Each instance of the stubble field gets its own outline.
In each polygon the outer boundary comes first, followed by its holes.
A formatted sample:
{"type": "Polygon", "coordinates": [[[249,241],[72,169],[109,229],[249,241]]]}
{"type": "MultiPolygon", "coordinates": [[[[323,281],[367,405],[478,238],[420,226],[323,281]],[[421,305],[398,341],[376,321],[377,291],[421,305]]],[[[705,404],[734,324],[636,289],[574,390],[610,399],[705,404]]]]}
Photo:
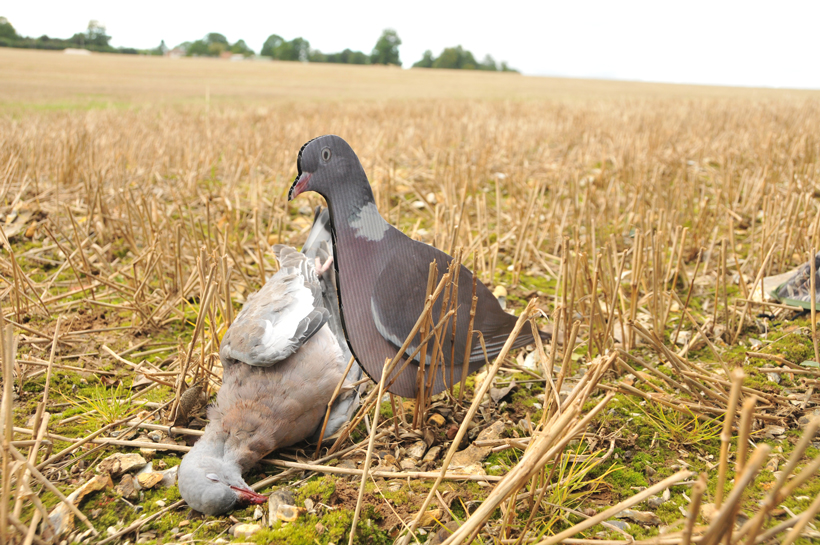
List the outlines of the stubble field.
{"type": "Polygon", "coordinates": [[[354,543],[392,543],[414,525],[417,542],[626,544],[631,539],[673,544],[817,539],[820,451],[813,417],[820,414],[818,348],[811,314],[761,300],[761,279],[802,265],[820,246],[820,92],[717,88],[536,78],[505,74],[96,55],[86,57],[0,49],[0,291],[3,319],[4,448],[0,528],[3,543],[241,541],[336,544],[348,541],[371,430],[377,439],[354,543]],[[507,310],[530,312],[561,341],[512,353],[491,374],[469,379],[465,394],[381,403],[377,430],[372,405],[347,438],[322,446],[304,445],[274,453],[247,478],[264,492],[288,485],[302,511],[294,522],[258,520],[252,507],[224,517],[201,518],[183,506],[175,485],[128,490],[125,477],[97,472],[100,461],[115,453],[141,453],[157,472],[175,467],[202,424],[197,407],[220,388],[219,340],[243,302],[276,268],[272,244],[302,246],[320,198],[311,193],[287,203],[299,149],[310,137],[339,134],[356,150],[370,178],[382,216],[411,236],[448,251],[461,248],[463,262],[490,286],[507,289],[507,310]],[[88,482],[100,488],[79,500],[75,518],[61,498],[88,482]],[[40,525],[54,508],[65,533],[40,525]],[[235,523],[261,525],[254,537],[241,537],[235,523]],[[434,485],[450,448],[457,452],[440,484],[434,485]],[[492,384],[486,398],[472,395],[492,384]]]}

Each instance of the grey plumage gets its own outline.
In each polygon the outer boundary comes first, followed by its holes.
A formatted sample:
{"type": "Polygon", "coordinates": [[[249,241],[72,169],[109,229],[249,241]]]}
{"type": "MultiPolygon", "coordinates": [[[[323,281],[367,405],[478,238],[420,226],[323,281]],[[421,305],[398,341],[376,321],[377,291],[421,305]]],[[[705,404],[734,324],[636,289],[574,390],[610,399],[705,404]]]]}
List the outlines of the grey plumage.
{"type": "MultiPolygon", "coordinates": [[[[354,363],[346,379],[345,386],[338,396],[331,409],[324,438],[330,437],[338,431],[344,423],[350,420],[360,401],[360,394],[365,385],[358,387],[349,386],[359,381],[362,377],[363,371],[358,363],[354,363]]],[[[345,338],[339,307],[335,272],[332,266],[327,266],[319,275],[324,309],[331,309],[326,325],[334,335],[342,352],[344,361],[348,363],[352,355],[345,338]]],[[[306,255],[324,265],[333,257],[332,239],[329,210],[325,208],[317,207],[315,212],[314,223],[302,250],[306,255]]],[[[316,432],[309,438],[313,441],[318,441],[322,429],[317,428],[316,432]]]]}
{"type": "MultiPolygon", "coordinates": [[[[306,191],[315,191],[325,198],[329,208],[340,313],[348,345],[359,363],[374,380],[378,380],[386,358],[392,358],[411,330],[423,308],[429,264],[436,260],[440,280],[453,258],[432,246],[411,239],[389,224],[380,216],[366,175],[356,154],[344,140],[333,134],[312,139],[301,148],[297,160],[298,174],[289,193],[290,200],[306,191]]],[[[468,315],[471,304],[472,272],[462,265],[459,271],[458,316],[454,347],[448,334],[442,337],[442,350],[446,363],[434,380],[434,393],[440,392],[450,383],[460,380],[468,331],[468,315]],[[453,376],[449,376],[452,353],[453,376]]],[[[494,358],[501,350],[516,322],[516,317],[503,311],[487,287],[479,281],[476,294],[478,299],[474,329],[482,333],[489,358],[494,358]]],[[[421,359],[417,357],[397,379],[390,392],[411,398],[416,392],[416,376],[421,359]]],[[[469,373],[477,370],[484,362],[484,354],[480,343],[474,338],[469,355],[469,373]]],[[[517,347],[533,342],[532,334],[526,328],[512,346],[517,347]]],[[[407,352],[412,352],[422,341],[418,334],[407,352]]],[[[441,301],[434,306],[433,315],[439,317],[441,301]]],[[[541,331],[540,336],[546,340],[551,335],[541,331]]],[[[433,352],[433,343],[428,343],[428,354],[433,352]]]]}
{"type": "MultiPolygon", "coordinates": [[[[325,286],[315,271],[315,259],[328,249],[321,246],[328,236],[320,232],[327,227],[318,221],[322,215],[318,214],[303,254],[282,245],[274,249],[281,266],[259,292],[251,296],[223,338],[220,353],[223,369],[223,382],[214,405],[208,410],[209,422],[203,436],[183,459],[179,472],[179,487],[181,495],[192,508],[207,514],[222,514],[243,503],[262,503],[266,498],[251,491],[241,475],[273,450],[310,438],[322,424],[331,395],[342,378],[349,359],[328,323],[339,307],[325,308],[323,294],[334,290],[333,286],[325,286]]],[[[348,386],[333,405],[325,436],[330,436],[345,422],[358,404],[358,392],[348,386]]],[[[358,380],[362,371],[354,364],[346,382],[358,380]]]]}

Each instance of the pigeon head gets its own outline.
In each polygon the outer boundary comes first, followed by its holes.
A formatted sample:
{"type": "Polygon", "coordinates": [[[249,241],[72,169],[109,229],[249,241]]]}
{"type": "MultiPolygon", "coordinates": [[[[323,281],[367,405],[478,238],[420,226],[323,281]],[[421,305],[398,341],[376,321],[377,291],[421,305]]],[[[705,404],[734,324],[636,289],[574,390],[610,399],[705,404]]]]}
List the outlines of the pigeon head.
{"type": "Polygon", "coordinates": [[[267,497],[252,491],[241,477],[241,469],[237,463],[222,458],[223,445],[216,443],[204,444],[200,440],[183,460],[178,471],[178,483],[180,494],[191,508],[208,515],[219,515],[245,505],[266,503],[267,497]]]}
{"type": "Polygon", "coordinates": [[[357,200],[366,199],[369,194],[372,202],[372,192],[363,168],[353,149],[340,137],[333,135],[326,135],[312,139],[302,146],[298,154],[297,163],[298,174],[289,191],[289,201],[304,192],[313,191],[320,194],[328,201],[343,194],[359,195],[357,200]]]}

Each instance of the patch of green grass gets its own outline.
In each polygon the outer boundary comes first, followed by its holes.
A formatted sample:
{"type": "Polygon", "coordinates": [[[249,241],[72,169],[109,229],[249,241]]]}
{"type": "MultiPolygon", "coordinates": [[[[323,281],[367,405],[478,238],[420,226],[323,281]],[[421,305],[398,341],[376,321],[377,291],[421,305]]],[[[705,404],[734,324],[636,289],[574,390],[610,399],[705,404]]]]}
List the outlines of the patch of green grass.
{"type": "Polygon", "coordinates": [[[518,463],[520,456],[520,450],[513,448],[509,448],[492,454],[486,459],[485,466],[489,475],[504,475],[513,467],[518,463]]]}
{"type": "Polygon", "coordinates": [[[88,413],[95,411],[104,424],[110,424],[137,412],[144,404],[125,403],[131,395],[131,390],[124,387],[121,381],[114,390],[109,393],[106,388],[97,385],[89,396],[79,393],[69,397],[64,395],[66,401],[80,409],[82,413],[88,413]]]}
{"type": "Polygon", "coordinates": [[[662,406],[651,403],[641,405],[634,403],[635,409],[643,413],[642,420],[654,428],[658,436],[658,440],[673,448],[682,447],[688,447],[716,441],[720,433],[722,425],[717,419],[702,421],[687,408],[688,416],[684,415],[677,411],[663,408],[662,406]]]}

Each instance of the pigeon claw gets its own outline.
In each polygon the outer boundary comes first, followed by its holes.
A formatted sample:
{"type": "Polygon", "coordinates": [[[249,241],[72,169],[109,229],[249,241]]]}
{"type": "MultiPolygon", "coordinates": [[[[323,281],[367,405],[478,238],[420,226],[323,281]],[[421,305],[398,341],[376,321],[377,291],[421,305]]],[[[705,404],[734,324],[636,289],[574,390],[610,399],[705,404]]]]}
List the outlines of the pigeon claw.
{"type": "Polygon", "coordinates": [[[263,504],[268,501],[268,497],[257,493],[251,489],[234,486],[230,486],[231,489],[235,491],[239,499],[240,503],[251,505],[263,504]]]}

